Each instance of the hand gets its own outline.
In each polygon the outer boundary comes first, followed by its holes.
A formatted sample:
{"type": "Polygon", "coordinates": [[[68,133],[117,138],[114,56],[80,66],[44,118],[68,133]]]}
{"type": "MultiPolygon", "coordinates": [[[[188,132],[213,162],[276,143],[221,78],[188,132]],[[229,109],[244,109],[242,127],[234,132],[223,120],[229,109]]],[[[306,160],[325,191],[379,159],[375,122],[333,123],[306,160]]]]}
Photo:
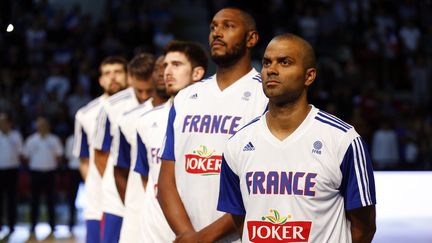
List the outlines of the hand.
{"type": "Polygon", "coordinates": [[[177,236],[174,242],[175,243],[203,243],[207,242],[200,233],[201,232],[189,231],[187,232],[186,232],[177,236]]]}

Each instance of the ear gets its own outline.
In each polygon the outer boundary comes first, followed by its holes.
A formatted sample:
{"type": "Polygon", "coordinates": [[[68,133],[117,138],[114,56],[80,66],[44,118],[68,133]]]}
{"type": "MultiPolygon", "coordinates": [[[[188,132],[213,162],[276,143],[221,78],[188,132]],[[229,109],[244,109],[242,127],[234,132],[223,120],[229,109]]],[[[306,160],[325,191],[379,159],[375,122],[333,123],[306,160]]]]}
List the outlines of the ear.
{"type": "Polygon", "coordinates": [[[316,69],[314,68],[309,68],[306,70],[305,79],[305,83],[304,81],[305,86],[309,87],[314,81],[316,77],[316,69]]]}
{"type": "Polygon", "coordinates": [[[200,80],[204,77],[205,71],[205,70],[202,66],[198,66],[194,68],[193,67],[192,74],[192,81],[195,82],[200,80]]]}
{"type": "Polygon", "coordinates": [[[247,48],[249,48],[249,49],[253,47],[258,43],[259,39],[259,35],[257,31],[253,30],[254,31],[250,31],[247,33],[247,37],[246,44],[247,48]]]}

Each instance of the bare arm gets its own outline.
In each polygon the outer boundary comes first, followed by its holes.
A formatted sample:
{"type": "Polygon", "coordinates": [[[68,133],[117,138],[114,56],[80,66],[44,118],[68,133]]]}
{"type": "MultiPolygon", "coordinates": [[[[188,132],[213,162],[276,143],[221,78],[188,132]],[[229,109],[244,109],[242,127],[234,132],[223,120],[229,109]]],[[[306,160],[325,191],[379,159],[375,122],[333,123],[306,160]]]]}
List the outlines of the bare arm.
{"type": "Polygon", "coordinates": [[[117,167],[119,166],[114,166],[114,177],[117,189],[118,192],[123,203],[124,205],[125,201],[125,195],[127,184],[129,173],[129,169],[125,168],[117,167]]]}
{"type": "Polygon", "coordinates": [[[352,243],[370,243],[372,240],[376,230],[376,226],[375,219],[376,215],[375,210],[375,205],[359,208],[353,210],[347,211],[347,218],[351,221],[351,225],[352,243]]]}
{"type": "Polygon", "coordinates": [[[89,158],[83,158],[85,157],[81,158],[80,159],[80,164],[79,168],[81,175],[85,182],[88,173],[89,163],[89,158]]]}
{"type": "Polygon", "coordinates": [[[243,215],[237,215],[231,214],[236,228],[238,233],[241,237],[243,232],[244,222],[245,216],[243,215]]]}
{"type": "Polygon", "coordinates": [[[175,162],[170,160],[162,160],[161,168],[158,183],[158,200],[160,204],[164,214],[170,226],[176,235],[180,235],[190,231],[194,232],[194,229],[185,209],[185,208],[177,190],[175,179],[175,162]]]}
{"type": "Polygon", "coordinates": [[[107,152],[100,150],[95,149],[95,164],[97,168],[100,175],[103,176],[106,168],[107,162],[109,156],[109,152],[107,152]]]}

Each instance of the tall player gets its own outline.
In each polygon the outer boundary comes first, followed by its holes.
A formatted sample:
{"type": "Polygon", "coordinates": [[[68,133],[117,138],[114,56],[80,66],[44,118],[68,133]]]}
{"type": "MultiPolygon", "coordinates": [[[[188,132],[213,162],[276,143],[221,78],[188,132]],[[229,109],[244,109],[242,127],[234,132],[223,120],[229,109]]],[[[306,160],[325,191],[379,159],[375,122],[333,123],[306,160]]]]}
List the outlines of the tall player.
{"type": "Polygon", "coordinates": [[[143,242],[139,239],[140,233],[140,222],[143,205],[145,191],[142,184],[140,175],[131,171],[135,166],[137,150],[137,145],[136,140],[137,134],[137,125],[140,125],[136,121],[140,116],[149,111],[150,108],[158,106],[166,102],[169,97],[166,92],[163,76],[163,64],[164,56],[160,56],[155,63],[151,79],[152,79],[154,90],[152,97],[146,103],[151,101],[151,105],[139,106],[125,113],[118,121],[120,134],[118,150],[118,156],[114,168],[115,177],[117,189],[124,203],[125,207],[119,242],[143,242]]]}
{"type": "Polygon", "coordinates": [[[122,218],[124,211],[124,205],[118,192],[114,178],[114,165],[117,158],[117,149],[120,137],[119,135],[118,120],[124,112],[129,111],[141,104],[151,109],[152,105],[151,102],[146,102],[150,97],[153,91],[153,86],[151,81],[151,77],[154,66],[154,57],[149,54],[138,54],[128,63],[128,82],[132,86],[114,95],[105,101],[97,119],[97,126],[95,134],[94,146],[95,150],[95,160],[99,173],[102,177],[102,203],[103,217],[102,242],[118,242],[122,223],[122,218]]]}
{"type": "Polygon", "coordinates": [[[84,216],[86,220],[86,242],[100,242],[100,222],[102,218],[102,207],[101,202],[102,194],[101,190],[102,184],[102,179],[96,167],[94,159],[93,142],[93,137],[96,126],[96,118],[99,111],[102,107],[102,102],[110,96],[127,87],[126,76],[126,68],[127,63],[125,59],[121,57],[113,56],[104,59],[100,65],[100,70],[99,85],[105,90],[103,94],[78,110],[75,117],[74,148],[73,152],[75,156],[79,157],[80,161],[80,170],[85,181],[85,205],[84,216]]]}
{"type": "MultiPolygon", "coordinates": [[[[136,163],[135,171],[142,175],[143,181],[146,187],[145,201],[140,203],[140,208],[142,208],[141,224],[141,238],[138,242],[174,242],[175,236],[165,218],[156,197],[157,193],[157,185],[160,169],[160,161],[158,154],[164,140],[168,120],[169,112],[172,105],[172,98],[169,101],[143,115],[136,121],[138,125],[138,155],[136,163]]],[[[207,57],[203,48],[199,45],[191,42],[179,41],[172,41],[165,47],[164,74],[164,78],[166,81],[166,87],[167,93],[173,97],[182,89],[191,84],[203,78],[207,67],[207,57]]]]}
{"type": "Polygon", "coordinates": [[[369,154],[363,141],[353,127],[334,116],[324,112],[307,103],[307,89],[314,81],[316,76],[315,57],[312,47],[303,39],[292,34],[285,34],[274,37],[267,47],[262,62],[263,89],[269,100],[268,112],[254,120],[238,132],[228,141],[222,162],[221,181],[218,209],[236,216],[238,226],[243,227],[243,241],[261,242],[371,242],[375,231],[375,192],[372,165],[369,154]]]}
{"type": "Polygon", "coordinates": [[[260,75],[251,65],[250,52],[257,42],[259,37],[252,17],[243,11],[235,8],[226,8],[221,10],[214,16],[210,26],[209,42],[211,49],[211,57],[217,65],[216,75],[188,87],[177,94],[170,111],[168,122],[165,145],[162,152],[162,163],[159,181],[159,201],[165,215],[179,242],[199,239],[211,242],[221,239],[225,241],[237,241],[239,237],[235,234],[231,216],[220,212],[216,210],[219,188],[219,177],[222,153],[226,140],[247,122],[263,113],[268,100],[262,92],[260,75]]]}

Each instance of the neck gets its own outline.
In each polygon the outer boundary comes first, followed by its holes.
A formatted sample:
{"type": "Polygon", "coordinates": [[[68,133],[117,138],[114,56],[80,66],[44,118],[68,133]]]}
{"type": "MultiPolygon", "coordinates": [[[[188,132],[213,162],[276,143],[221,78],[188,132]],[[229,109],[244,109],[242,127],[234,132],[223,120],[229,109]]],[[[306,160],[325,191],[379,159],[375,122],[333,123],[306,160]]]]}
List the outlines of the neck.
{"type": "Polygon", "coordinates": [[[155,107],[158,106],[166,102],[170,97],[169,96],[163,97],[165,96],[161,96],[157,94],[153,96],[152,104],[154,108],[155,107]]]}
{"type": "Polygon", "coordinates": [[[267,125],[272,134],[278,138],[278,139],[283,140],[294,132],[301,124],[305,119],[312,107],[308,105],[307,100],[297,102],[280,105],[274,103],[270,101],[269,104],[269,108],[268,112],[266,116],[267,125]]]}
{"type": "Polygon", "coordinates": [[[252,68],[252,67],[249,55],[246,55],[239,60],[239,61],[232,65],[226,67],[218,66],[216,73],[217,83],[219,87],[222,91],[234,83],[239,79],[248,73],[252,68]]]}

